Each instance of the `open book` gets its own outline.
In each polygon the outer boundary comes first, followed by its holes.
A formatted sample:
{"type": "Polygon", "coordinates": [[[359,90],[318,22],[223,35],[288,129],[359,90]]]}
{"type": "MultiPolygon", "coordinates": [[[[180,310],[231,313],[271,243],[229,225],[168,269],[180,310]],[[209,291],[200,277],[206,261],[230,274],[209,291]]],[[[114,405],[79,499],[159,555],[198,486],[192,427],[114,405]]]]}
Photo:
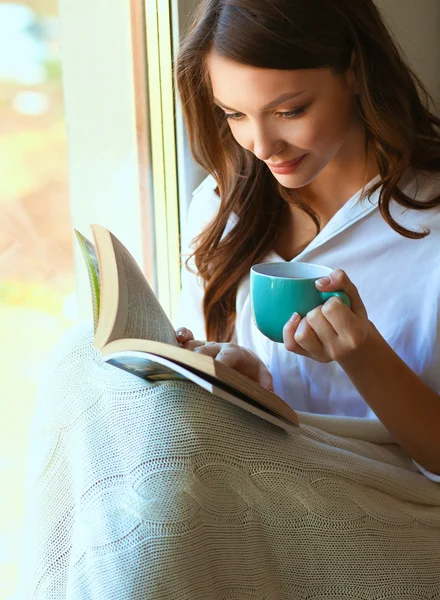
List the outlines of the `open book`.
{"type": "Polygon", "coordinates": [[[107,229],[98,225],[91,225],[95,245],[75,230],[87,267],[92,295],[94,327],[94,345],[100,352],[106,362],[152,382],[175,379],[191,380],[213,394],[238,406],[288,431],[298,426],[298,416],[278,395],[266,390],[256,382],[211,357],[185,349],[178,343],[174,329],[134,258],[120,241],[107,229]]]}

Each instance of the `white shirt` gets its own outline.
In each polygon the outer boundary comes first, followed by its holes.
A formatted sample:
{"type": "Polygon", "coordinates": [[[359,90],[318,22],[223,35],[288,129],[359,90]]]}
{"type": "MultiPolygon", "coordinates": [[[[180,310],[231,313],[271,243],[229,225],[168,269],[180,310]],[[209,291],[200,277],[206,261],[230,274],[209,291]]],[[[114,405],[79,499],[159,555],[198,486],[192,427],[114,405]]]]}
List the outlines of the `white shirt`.
{"type": "MultiPolygon", "coordinates": [[[[420,231],[427,226],[432,233],[423,239],[415,240],[401,236],[386,223],[378,209],[379,190],[360,202],[361,189],[338,210],[338,211],[306,248],[290,262],[308,262],[343,269],[357,288],[370,319],[387,342],[412,370],[433,390],[440,394],[440,208],[425,210],[406,210],[391,200],[390,210],[393,217],[407,229],[420,231]]],[[[253,322],[250,306],[248,274],[239,284],[236,304],[237,316],[233,341],[252,350],[261,358],[273,376],[274,391],[296,410],[324,414],[376,418],[375,414],[359,394],[346,374],[337,362],[323,363],[287,351],[283,345],[273,342],[261,334],[253,322]]],[[[183,233],[183,262],[192,251],[191,242],[215,216],[220,208],[220,199],[215,192],[216,184],[213,176],[208,176],[195,191],[188,212],[187,226],[183,233]]],[[[206,340],[202,306],[203,288],[201,278],[183,267],[177,326],[185,326],[193,332],[195,339],[206,340]]],[[[419,201],[425,201],[440,195],[440,174],[408,178],[402,191],[419,201]]],[[[272,250],[262,262],[286,262],[272,250]]],[[[231,213],[223,237],[236,225],[238,217],[231,213]]],[[[192,260],[190,266],[196,270],[192,260]]]]}

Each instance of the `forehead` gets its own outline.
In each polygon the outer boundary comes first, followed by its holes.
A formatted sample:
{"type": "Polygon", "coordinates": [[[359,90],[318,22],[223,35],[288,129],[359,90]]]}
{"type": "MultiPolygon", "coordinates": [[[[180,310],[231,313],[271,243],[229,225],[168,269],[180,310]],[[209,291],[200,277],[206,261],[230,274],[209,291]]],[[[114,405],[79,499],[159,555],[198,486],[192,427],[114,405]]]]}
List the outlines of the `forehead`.
{"type": "Polygon", "coordinates": [[[281,70],[256,67],[242,64],[220,56],[211,52],[207,57],[206,63],[214,97],[231,106],[235,106],[240,102],[252,100],[264,104],[277,96],[287,92],[306,91],[315,91],[321,87],[328,84],[328,69],[281,70]]]}

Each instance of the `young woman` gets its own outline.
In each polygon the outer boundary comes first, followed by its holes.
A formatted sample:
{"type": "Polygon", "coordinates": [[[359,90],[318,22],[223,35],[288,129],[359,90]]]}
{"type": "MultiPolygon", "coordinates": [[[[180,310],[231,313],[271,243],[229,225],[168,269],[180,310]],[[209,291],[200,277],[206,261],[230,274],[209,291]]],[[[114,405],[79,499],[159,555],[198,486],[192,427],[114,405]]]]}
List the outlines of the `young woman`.
{"type": "Polygon", "coordinates": [[[181,48],[176,73],[194,159],[211,174],[195,192],[189,211],[186,242],[190,256],[183,271],[178,340],[187,348],[213,356],[277,392],[295,409],[317,413],[379,418],[428,478],[440,480],[440,384],[440,120],[432,98],[405,62],[372,0],[206,0],[200,7],[194,23],[181,48]],[[321,291],[344,290],[351,299],[351,310],[335,297],[302,318],[294,314],[284,329],[284,344],[275,344],[260,334],[252,320],[249,301],[249,270],[253,264],[272,261],[299,261],[325,265],[334,269],[330,277],[316,283],[321,291]]]}
{"type": "Polygon", "coordinates": [[[105,364],[94,347],[91,323],[69,332],[54,350],[37,401],[31,440],[20,598],[216,599],[249,598],[372,598],[439,598],[440,488],[429,480],[440,481],[440,259],[440,121],[429,108],[426,92],[399,55],[371,0],[206,0],[182,49],[176,71],[194,156],[210,175],[195,193],[189,212],[186,245],[196,240],[195,252],[184,271],[179,321],[188,328],[178,338],[184,346],[213,356],[273,389],[297,410],[362,417],[350,421],[304,414],[298,432],[289,435],[209,394],[193,383],[173,380],[146,386],[144,381],[105,364]],[[271,343],[254,327],[249,306],[249,268],[263,261],[306,261],[334,268],[322,290],[343,289],[351,299],[351,310],[335,299],[284,326],[284,344],[271,343]],[[380,423],[361,418],[378,417],[405,452],[390,440],[380,423]],[[411,457],[426,477],[416,472],[411,457]]]}

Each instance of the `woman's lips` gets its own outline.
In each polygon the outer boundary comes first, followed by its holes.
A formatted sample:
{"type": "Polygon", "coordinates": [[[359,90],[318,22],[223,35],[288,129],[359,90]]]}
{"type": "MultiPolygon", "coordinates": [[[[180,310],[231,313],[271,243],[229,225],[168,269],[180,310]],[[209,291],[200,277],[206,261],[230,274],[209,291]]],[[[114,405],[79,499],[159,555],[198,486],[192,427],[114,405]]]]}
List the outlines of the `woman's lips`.
{"type": "Polygon", "coordinates": [[[268,164],[268,165],[272,172],[279,174],[287,174],[291,173],[297,169],[302,162],[306,155],[305,153],[304,155],[293,161],[289,163],[285,163],[281,166],[272,165],[268,164]]]}

